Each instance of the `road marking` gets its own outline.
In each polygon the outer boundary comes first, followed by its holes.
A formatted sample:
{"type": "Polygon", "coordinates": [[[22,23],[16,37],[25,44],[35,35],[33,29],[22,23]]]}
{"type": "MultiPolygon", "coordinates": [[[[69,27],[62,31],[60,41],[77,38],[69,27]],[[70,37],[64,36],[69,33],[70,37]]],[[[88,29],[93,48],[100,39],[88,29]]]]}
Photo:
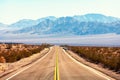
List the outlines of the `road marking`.
{"type": "Polygon", "coordinates": [[[47,54],[46,54],[41,58],[32,64],[25,68],[16,73],[5,80],[9,80],[15,76],[28,69],[43,59],[50,53],[53,47],[52,46],[47,54]]]}
{"type": "Polygon", "coordinates": [[[56,55],[55,66],[54,79],[55,80],[60,80],[59,74],[59,70],[58,61],[58,51],[56,51],[56,55]]]}
{"type": "Polygon", "coordinates": [[[70,58],[75,62],[80,65],[89,70],[102,77],[106,79],[107,80],[116,80],[114,79],[109,76],[105,75],[105,74],[94,69],[90,67],[79,62],[72,57],[63,49],[63,52],[70,58]]]}

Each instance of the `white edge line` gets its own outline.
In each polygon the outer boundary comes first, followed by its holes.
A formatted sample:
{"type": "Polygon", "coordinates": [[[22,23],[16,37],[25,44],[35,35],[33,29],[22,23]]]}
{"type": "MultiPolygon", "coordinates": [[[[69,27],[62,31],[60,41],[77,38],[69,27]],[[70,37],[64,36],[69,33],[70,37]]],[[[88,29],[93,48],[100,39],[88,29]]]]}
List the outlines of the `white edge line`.
{"type": "Polygon", "coordinates": [[[46,57],[51,51],[53,47],[50,47],[50,49],[48,53],[46,54],[41,58],[32,64],[25,68],[16,73],[5,80],[9,80],[15,76],[26,70],[34,65],[46,57]]]}
{"type": "Polygon", "coordinates": [[[105,74],[94,69],[86,65],[84,65],[84,64],[79,62],[72,57],[63,49],[64,53],[75,62],[80,65],[91,71],[100,76],[108,80],[116,80],[114,79],[109,76],[105,75],[105,74]]]}

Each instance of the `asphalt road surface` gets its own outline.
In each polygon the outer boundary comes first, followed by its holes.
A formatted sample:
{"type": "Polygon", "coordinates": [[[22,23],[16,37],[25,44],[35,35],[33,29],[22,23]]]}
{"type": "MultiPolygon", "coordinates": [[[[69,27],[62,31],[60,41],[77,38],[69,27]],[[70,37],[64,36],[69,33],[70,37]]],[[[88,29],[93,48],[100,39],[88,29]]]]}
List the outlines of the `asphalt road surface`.
{"type": "Polygon", "coordinates": [[[79,62],[74,59],[61,48],[62,47],[57,46],[53,46],[47,54],[38,60],[34,63],[29,66],[28,66],[23,69],[21,69],[15,72],[11,73],[8,75],[1,79],[0,80],[115,80],[106,75],[85,65],[79,62]]]}

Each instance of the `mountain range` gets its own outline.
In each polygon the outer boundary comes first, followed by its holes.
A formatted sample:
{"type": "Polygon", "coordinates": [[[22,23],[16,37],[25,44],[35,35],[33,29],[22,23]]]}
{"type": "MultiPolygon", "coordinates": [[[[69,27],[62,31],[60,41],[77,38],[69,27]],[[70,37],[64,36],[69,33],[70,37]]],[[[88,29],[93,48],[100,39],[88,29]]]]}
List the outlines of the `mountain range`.
{"type": "Polygon", "coordinates": [[[0,35],[1,35],[0,39],[5,38],[22,38],[30,36],[31,37],[41,37],[42,35],[45,36],[52,36],[56,37],[63,36],[71,36],[89,35],[106,34],[111,33],[120,34],[120,18],[110,17],[112,16],[107,16],[100,14],[88,14],[84,15],[80,15],[72,16],[61,17],[57,18],[53,16],[46,17],[35,20],[28,19],[24,19],[10,25],[7,25],[0,23],[0,35]]]}

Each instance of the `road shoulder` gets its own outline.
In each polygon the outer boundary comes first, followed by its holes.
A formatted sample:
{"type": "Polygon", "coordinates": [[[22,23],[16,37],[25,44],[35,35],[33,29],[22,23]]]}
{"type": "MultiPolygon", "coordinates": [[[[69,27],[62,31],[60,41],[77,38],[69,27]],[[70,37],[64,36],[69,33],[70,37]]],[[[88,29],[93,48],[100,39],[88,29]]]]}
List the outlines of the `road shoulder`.
{"type": "Polygon", "coordinates": [[[97,70],[109,76],[112,76],[110,77],[117,79],[115,80],[120,80],[120,74],[117,74],[117,73],[102,67],[101,65],[98,65],[87,61],[76,54],[69,50],[66,50],[67,53],[72,57],[78,61],[84,64],[97,70]]]}
{"type": "Polygon", "coordinates": [[[50,49],[49,48],[45,48],[45,49],[40,52],[41,53],[33,54],[32,56],[25,58],[22,59],[16,62],[12,63],[0,63],[1,67],[4,66],[5,66],[5,68],[0,74],[0,78],[1,78],[11,73],[16,71],[17,70],[22,68],[31,64],[37,60],[42,57],[47,53],[48,53],[50,49]]]}

